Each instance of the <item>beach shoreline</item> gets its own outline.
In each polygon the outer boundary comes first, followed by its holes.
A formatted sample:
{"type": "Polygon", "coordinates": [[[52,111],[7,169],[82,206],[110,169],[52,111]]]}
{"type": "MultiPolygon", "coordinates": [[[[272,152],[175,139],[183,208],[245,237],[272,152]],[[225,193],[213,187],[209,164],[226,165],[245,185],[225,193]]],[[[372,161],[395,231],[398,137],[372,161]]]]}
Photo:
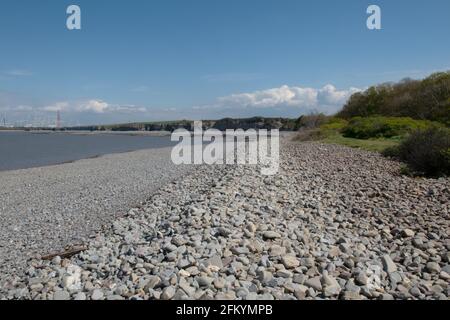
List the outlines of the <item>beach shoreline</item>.
{"type": "Polygon", "coordinates": [[[401,164],[387,159],[375,153],[334,145],[315,143],[298,143],[282,140],[280,172],[274,176],[261,176],[258,166],[242,165],[197,166],[191,173],[162,186],[141,205],[128,210],[125,215],[114,219],[85,243],[89,249],[68,259],[55,258],[51,261],[31,260],[27,272],[5,281],[0,296],[6,299],[102,300],[143,299],[233,299],[251,300],[294,299],[449,299],[449,228],[448,179],[416,179],[399,175],[401,164]]]}
{"type": "Polygon", "coordinates": [[[124,214],[131,208],[140,204],[151,196],[159,187],[180,178],[190,170],[187,166],[174,166],[170,159],[171,147],[166,147],[103,155],[98,157],[78,160],[67,163],[25,169],[0,171],[1,190],[0,195],[0,252],[1,272],[7,272],[22,269],[27,259],[38,254],[43,255],[56,251],[63,250],[66,245],[85,242],[92,233],[99,230],[102,226],[111,222],[114,218],[124,214]]]}

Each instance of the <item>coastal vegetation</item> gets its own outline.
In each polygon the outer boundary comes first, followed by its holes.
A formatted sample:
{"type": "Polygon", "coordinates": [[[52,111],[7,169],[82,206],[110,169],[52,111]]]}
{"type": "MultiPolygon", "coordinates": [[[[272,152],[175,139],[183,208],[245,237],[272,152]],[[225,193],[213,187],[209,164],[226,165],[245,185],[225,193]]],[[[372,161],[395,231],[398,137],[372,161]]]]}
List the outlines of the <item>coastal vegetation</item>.
{"type": "Polygon", "coordinates": [[[450,71],[435,73],[422,80],[417,80],[405,79],[397,83],[387,83],[372,87],[363,92],[357,93],[352,96],[337,116],[341,118],[348,119],[359,116],[364,117],[379,115],[389,117],[409,117],[413,119],[437,121],[450,126],[450,71]]]}
{"type": "Polygon", "coordinates": [[[383,153],[384,155],[400,159],[407,164],[403,173],[424,175],[434,177],[445,176],[450,176],[450,129],[442,127],[429,127],[431,128],[416,131],[412,133],[398,145],[385,149],[383,153]]]}
{"type": "MultiPolygon", "coordinates": [[[[401,136],[378,136],[367,133],[363,134],[358,132],[356,136],[352,134],[353,132],[354,125],[353,121],[349,121],[335,117],[325,117],[320,125],[314,128],[301,128],[295,138],[298,141],[318,141],[326,143],[337,144],[373,151],[381,152],[387,148],[398,145],[401,139],[401,136]],[[360,138],[360,135],[364,135],[365,138],[360,138]]],[[[305,116],[305,118],[314,117],[318,117],[315,115],[313,116],[305,116]]],[[[372,132],[370,129],[368,132],[372,132]]],[[[306,119],[302,121],[307,121],[306,119]]]]}
{"type": "Polygon", "coordinates": [[[298,121],[300,128],[295,140],[302,141],[320,141],[326,143],[339,144],[368,150],[381,152],[386,156],[397,158],[406,164],[404,171],[406,173],[437,177],[450,174],[450,72],[442,72],[434,74],[423,80],[413,80],[407,79],[397,83],[384,84],[372,87],[363,92],[354,94],[340,112],[333,116],[327,116],[323,114],[314,114],[302,116],[298,121]]]}

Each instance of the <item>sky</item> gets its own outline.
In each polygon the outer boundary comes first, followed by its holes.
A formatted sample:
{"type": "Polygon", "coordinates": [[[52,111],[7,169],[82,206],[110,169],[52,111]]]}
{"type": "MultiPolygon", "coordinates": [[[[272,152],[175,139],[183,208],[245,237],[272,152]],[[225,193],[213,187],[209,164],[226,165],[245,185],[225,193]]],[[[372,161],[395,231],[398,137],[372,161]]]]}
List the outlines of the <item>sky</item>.
{"type": "Polygon", "coordinates": [[[59,109],[63,125],[75,125],[185,119],[216,119],[224,117],[267,116],[297,117],[302,114],[318,111],[330,114],[340,109],[351,94],[374,84],[410,78],[423,78],[432,72],[450,70],[450,18],[450,0],[415,1],[411,0],[380,1],[376,0],[307,0],[90,0],[1,0],[0,5],[0,121],[18,125],[53,125],[59,109]],[[382,30],[369,30],[366,25],[368,6],[373,4],[381,8],[382,30]],[[67,7],[73,3],[81,8],[81,30],[67,30],[67,7]]]}

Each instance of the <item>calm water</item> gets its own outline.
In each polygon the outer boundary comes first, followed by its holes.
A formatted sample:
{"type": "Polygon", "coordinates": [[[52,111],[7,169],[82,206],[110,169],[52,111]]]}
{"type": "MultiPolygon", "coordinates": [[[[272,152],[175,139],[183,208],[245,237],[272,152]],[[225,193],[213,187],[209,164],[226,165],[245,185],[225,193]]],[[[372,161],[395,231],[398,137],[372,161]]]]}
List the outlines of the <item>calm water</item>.
{"type": "Polygon", "coordinates": [[[137,150],[173,146],[177,142],[171,142],[169,137],[137,136],[121,134],[91,134],[85,135],[79,134],[57,133],[4,132],[0,132],[0,171],[19,169],[64,163],[81,159],[99,156],[106,154],[133,151],[137,150]]]}

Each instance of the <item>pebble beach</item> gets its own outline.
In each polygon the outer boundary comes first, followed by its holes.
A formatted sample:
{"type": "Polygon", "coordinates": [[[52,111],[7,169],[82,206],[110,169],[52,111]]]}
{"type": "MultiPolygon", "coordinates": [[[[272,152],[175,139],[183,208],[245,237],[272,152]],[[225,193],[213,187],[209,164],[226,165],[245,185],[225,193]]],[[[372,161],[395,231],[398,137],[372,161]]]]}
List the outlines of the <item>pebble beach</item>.
{"type": "Polygon", "coordinates": [[[261,176],[258,166],[232,165],[173,167],[163,160],[168,151],[140,151],[129,154],[114,155],[62,165],[59,169],[67,176],[48,176],[45,168],[1,173],[2,234],[0,252],[2,263],[0,299],[101,300],[145,299],[166,300],[214,299],[265,300],[341,299],[350,300],[381,299],[448,299],[450,292],[450,182],[447,178],[435,179],[413,178],[400,175],[400,164],[373,153],[341,146],[292,142],[285,139],[281,145],[279,174],[272,176],[261,176]],[[84,243],[87,249],[69,258],[55,257],[47,262],[32,254],[58,249],[74,240],[84,243]],[[59,203],[45,201],[50,191],[55,195],[71,186],[77,189],[64,193],[65,203],[74,203],[71,207],[63,209],[59,203]],[[33,199],[58,213],[53,215],[46,211],[26,208],[33,199]],[[96,191],[81,184],[89,175],[96,191]],[[130,205],[145,195],[149,196],[138,207],[130,205]],[[14,246],[9,242],[16,233],[21,234],[14,246]],[[22,216],[34,216],[29,220],[18,219],[18,210],[22,216]],[[39,183],[42,194],[33,192],[39,183]],[[26,204],[18,200],[24,196],[28,197],[26,204]],[[99,196],[107,197],[108,201],[99,201],[99,196]],[[69,193],[78,199],[67,198],[69,193]],[[103,178],[97,176],[105,170],[103,178]]]}

